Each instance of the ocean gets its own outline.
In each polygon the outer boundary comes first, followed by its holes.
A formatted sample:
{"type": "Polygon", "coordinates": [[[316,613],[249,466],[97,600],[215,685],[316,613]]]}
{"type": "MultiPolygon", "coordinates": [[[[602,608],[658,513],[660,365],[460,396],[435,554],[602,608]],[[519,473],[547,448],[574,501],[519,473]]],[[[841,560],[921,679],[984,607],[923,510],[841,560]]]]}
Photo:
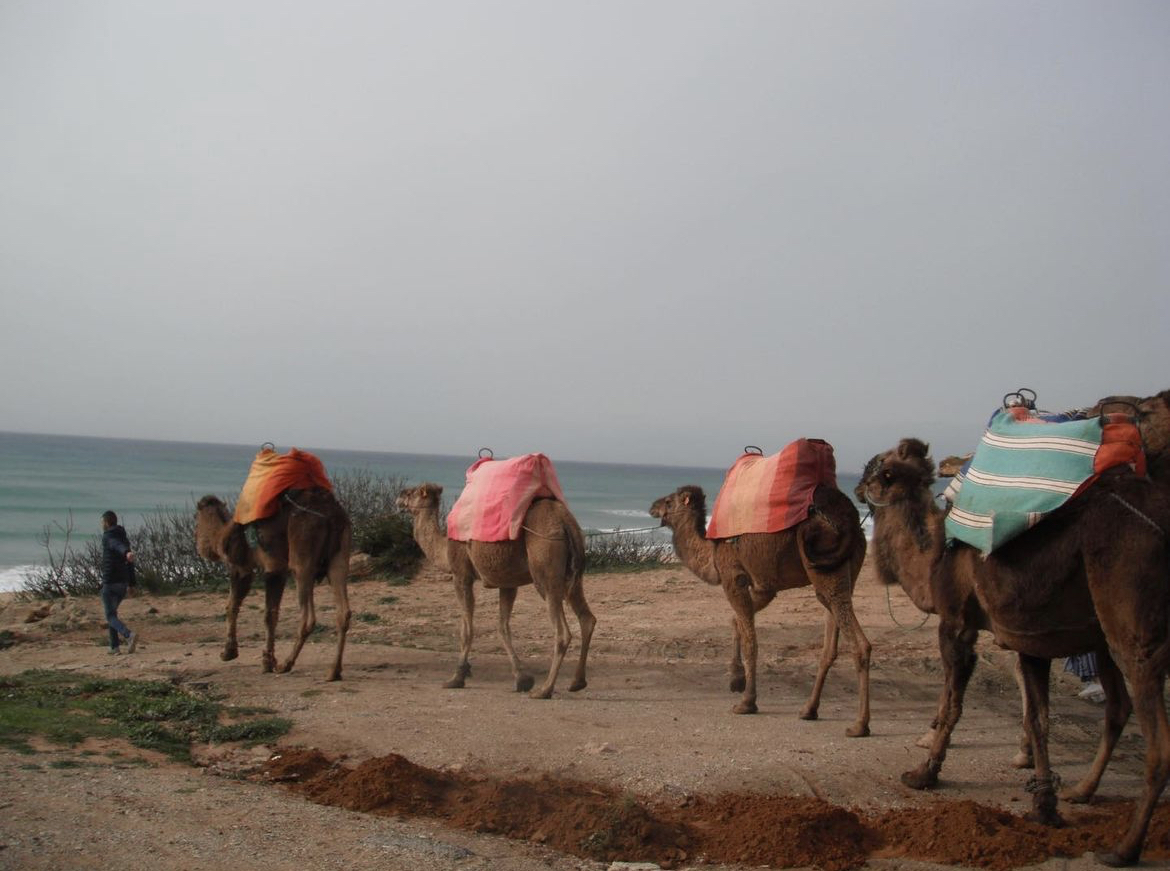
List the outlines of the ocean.
{"type": "MultiPolygon", "coordinates": [[[[258,446],[213,444],[9,433],[0,432],[0,590],[18,589],[26,567],[45,563],[48,555],[42,541],[46,527],[51,530],[55,546],[62,541],[62,530],[72,520],[72,545],[100,535],[100,513],[113,509],[129,531],[141,523],[143,516],[162,508],[193,510],[194,503],[206,493],[233,500],[238,495],[258,446]]],[[[666,538],[665,531],[646,529],[658,524],[646,511],[654,500],[685,484],[700,485],[712,503],[727,469],[566,461],[551,456],[570,508],[587,533],[639,529],[649,536],[666,538]]],[[[377,476],[401,478],[407,485],[431,480],[444,486],[444,502],[449,506],[462,490],[466,469],[477,457],[353,451],[300,446],[318,455],[330,473],[365,471],[377,476]]],[[[838,471],[838,485],[850,493],[859,476],[838,471]]]]}

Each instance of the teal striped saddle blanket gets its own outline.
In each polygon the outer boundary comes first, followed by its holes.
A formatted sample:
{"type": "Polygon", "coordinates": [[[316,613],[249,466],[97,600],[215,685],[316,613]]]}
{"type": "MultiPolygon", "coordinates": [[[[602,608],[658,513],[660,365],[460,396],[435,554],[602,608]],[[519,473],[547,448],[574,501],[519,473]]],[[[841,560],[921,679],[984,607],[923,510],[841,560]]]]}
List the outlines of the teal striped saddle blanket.
{"type": "Polygon", "coordinates": [[[985,556],[1041,521],[1044,517],[1064,504],[1092,481],[1097,470],[1094,466],[1104,438],[1101,418],[1079,418],[1068,415],[1037,416],[1018,408],[1001,410],[994,414],[968,467],[958,475],[946,494],[954,503],[944,522],[947,540],[956,539],[978,548],[985,556]]]}

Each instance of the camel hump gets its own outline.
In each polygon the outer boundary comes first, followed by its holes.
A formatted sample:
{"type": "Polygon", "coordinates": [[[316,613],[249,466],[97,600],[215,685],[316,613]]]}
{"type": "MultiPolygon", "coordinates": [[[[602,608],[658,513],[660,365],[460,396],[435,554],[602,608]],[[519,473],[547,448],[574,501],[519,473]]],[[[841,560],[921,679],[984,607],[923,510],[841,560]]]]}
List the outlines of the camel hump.
{"type": "Polygon", "coordinates": [[[811,565],[820,570],[834,570],[852,557],[855,542],[860,534],[860,516],[855,504],[850,498],[835,487],[821,485],[816,488],[807,521],[798,528],[803,549],[811,565]]]}

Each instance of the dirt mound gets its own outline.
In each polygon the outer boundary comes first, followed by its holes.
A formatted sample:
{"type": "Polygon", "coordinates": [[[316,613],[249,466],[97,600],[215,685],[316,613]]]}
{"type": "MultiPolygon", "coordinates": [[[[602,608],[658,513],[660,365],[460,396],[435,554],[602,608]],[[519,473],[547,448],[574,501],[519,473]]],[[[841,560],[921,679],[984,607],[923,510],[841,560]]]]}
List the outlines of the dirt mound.
{"type": "MultiPolygon", "coordinates": [[[[569,854],[606,861],[617,859],[651,861],[668,868],[687,860],[783,867],[815,866],[830,871],[842,871],[862,865],[869,856],[899,857],[999,871],[1105,848],[1117,840],[1133,811],[1129,801],[1082,808],[1064,829],[1047,828],[1006,812],[968,801],[935,801],[925,806],[866,815],[813,798],[726,793],[708,797],[690,797],[674,802],[647,802],[602,785],[545,776],[531,780],[505,779],[429,769],[397,755],[374,758],[350,769],[314,750],[289,750],[274,758],[264,769],[269,780],[282,782],[314,801],[358,811],[392,815],[436,817],[460,828],[540,843],[569,854]]],[[[1162,806],[1155,815],[1145,854],[1149,860],[1170,857],[1170,808],[1162,806]]]]}

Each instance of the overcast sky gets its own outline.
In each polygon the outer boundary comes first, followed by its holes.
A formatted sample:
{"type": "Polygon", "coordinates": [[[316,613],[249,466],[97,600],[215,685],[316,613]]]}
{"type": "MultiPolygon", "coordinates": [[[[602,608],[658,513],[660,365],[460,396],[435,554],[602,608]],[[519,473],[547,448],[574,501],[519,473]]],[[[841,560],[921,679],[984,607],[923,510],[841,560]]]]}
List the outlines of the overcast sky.
{"type": "Polygon", "coordinates": [[[460,454],[541,451],[556,459],[728,466],[747,442],[773,452],[800,435],[829,439],[844,470],[909,434],[931,440],[937,455],[970,450],[1004,392],[1028,385],[1047,409],[1086,405],[1109,393],[1152,394],[1170,385],[1170,2],[825,2],[490,2],[65,2],[0,0],[0,430],[460,454]]]}

